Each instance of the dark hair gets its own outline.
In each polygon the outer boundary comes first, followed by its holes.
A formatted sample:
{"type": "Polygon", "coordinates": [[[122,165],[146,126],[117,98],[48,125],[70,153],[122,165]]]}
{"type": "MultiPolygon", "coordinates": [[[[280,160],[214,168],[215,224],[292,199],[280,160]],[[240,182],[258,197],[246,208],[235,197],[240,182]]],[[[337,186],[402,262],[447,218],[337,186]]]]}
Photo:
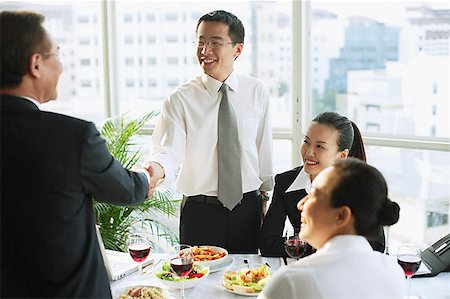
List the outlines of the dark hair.
{"type": "Polygon", "coordinates": [[[197,32],[199,26],[203,21],[208,22],[220,22],[226,24],[229,28],[228,33],[230,37],[234,44],[239,43],[243,43],[245,35],[245,30],[243,25],[239,18],[233,14],[229,12],[221,10],[217,10],[211,12],[204,15],[199,19],[197,24],[196,31],[197,32]]]}
{"type": "Polygon", "coordinates": [[[333,165],[337,174],[338,180],[331,193],[331,206],[336,208],[343,206],[347,206],[351,209],[355,222],[355,228],[358,234],[362,235],[369,238],[378,236],[381,228],[385,225],[393,225],[398,221],[400,208],[398,204],[391,201],[388,197],[388,190],[386,182],[382,174],[374,167],[358,159],[352,158],[337,160],[333,165]]]}
{"type": "Polygon", "coordinates": [[[0,70],[0,88],[10,87],[14,87],[20,84],[23,76],[27,73],[29,60],[30,56],[34,53],[39,52],[47,52],[50,46],[50,42],[46,32],[42,24],[46,18],[43,15],[28,11],[2,11],[0,14],[0,41],[1,47],[0,70]]]}
{"type": "Polygon", "coordinates": [[[339,132],[338,145],[339,150],[342,151],[349,148],[349,157],[354,157],[364,161],[366,161],[366,156],[365,152],[364,145],[361,134],[356,124],[350,120],[346,117],[334,112],[324,112],[317,115],[313,120],[313,122],[329,126],[335,129],[339,132]]]}

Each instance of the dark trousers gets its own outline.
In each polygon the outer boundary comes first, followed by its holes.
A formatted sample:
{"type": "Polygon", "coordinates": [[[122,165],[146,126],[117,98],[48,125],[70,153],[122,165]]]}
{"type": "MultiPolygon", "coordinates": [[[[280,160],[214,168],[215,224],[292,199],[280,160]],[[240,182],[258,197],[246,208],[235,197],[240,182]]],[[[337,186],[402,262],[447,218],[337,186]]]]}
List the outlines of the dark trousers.
{"type": "Polygon", "coordinates": [[[226,208],[218,201],[216,197],[200,195],[187,197],[183,198],[180,220],[180,243],[192,245],[211,245],[223,247],[231,253],[257,253],[258,249],[258,234],[260,229],[261,219],[261,197],[258,191],[253,191],[244,194],[242,201],[231,211],[226,208]]]}

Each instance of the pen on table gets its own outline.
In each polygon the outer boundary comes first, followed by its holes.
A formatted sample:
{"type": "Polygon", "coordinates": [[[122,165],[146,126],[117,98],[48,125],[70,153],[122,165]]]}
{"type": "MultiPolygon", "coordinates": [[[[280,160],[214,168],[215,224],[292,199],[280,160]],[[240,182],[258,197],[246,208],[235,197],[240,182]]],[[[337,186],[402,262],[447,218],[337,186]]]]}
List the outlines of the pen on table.
{"type": "Polygon", "coordinates": [[[284,264],[285,265],[287,266],[288,265],[287,258],[286,257],[282,257],[284,264]]]}
{"type": "Polygon", "coordinates": [[[155,263],[153,263],[149,265],[144,268],[143,273],[146,274],[150,273],[153,269],[155,269],[157,265],[161,262],[162,259],[160,259],[155,263]]]}

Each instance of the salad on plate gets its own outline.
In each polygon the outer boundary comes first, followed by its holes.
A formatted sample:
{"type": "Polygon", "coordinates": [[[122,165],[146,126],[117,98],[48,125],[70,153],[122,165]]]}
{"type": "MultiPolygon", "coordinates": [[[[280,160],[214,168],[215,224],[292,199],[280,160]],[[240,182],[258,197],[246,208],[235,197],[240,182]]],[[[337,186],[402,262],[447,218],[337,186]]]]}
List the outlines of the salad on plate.
{"type": "Polygon", "coordinates": [[[162,269],[153,274],[166,286],[169,288],[181,289],[182,285],[182,279],[184,282],[184,289],[195,287],[197,284],[206,279],[209,274],[209,268],[201,265],[198,265],[194,263],[192,271],[190,272],[188,276],[182,278],[177,275],[171,271],[171,268],[168,260],[162,265],[162,269]]]}
{"type": "Polygon", "coordinates": [[[271,268],[266,265],[262,265],[260,266],[251,268],[249,267],[244,267],[236,271],[225,271],[223,275],[223,285],[226,289],[235,293],[248,294],[255,294],[260,292],[266,284],[270,278],[271,274],[271,268]]]}

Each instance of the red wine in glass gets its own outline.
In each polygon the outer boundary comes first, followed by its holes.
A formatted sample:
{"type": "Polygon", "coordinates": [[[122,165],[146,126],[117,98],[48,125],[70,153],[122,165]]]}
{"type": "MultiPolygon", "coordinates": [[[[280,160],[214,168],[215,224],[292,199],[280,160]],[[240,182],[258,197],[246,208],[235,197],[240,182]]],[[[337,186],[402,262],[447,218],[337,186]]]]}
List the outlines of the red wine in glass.
{"type": "Polygon", "coordinates": [[[134,261],[136,261],[139,265],[139,275],[142,275],[142,263],[148,256],[150,252],[150,243],[145,234],[135,233],[136,234],[131,234],[128,236],[127,243],[128,250],[130,254],[134,261]]]}
{"type": "Polygon", "coordinates": [[[406,276],[409,277],[413,276],[417,271],[419,268],[421,263],[421,259],[419,256],[413,255],[402,255],[397,257],[398,264],[402,267],[404,271],[406,276]]]}
{"type": "Polygon", "coordinates": [[[303,256],[307,248],[307,243],[304,241],[300,239],[296,238],[291,238],[286,240],[284,245],[285,251],[288,255],[289,257],[293,258],[298,259],[303,256]]]}
{"type": "Polygon", "coordinates": [[[414,245],[410,244],[400,245],[397,254],[397,260],[398,264],[402,267],[407,278],[408,294],[407,298],[411,298],[410,287],[411,282],[411,278],[416,272],[419,268],[421,263],[421,252],[419,248],[414,245]]]}
{"type": "Polygon", "coordinates": [[[148,256],[150,252],[150,246],[147,244],[132,244],[128,246],[129,252],[134,261],[138,262],[139,263],[143,262],[148,256]]]}
{"type": "Polygon", "coordinates": [[[189,274],[192,270],[194,261],[192,260],[194,259],[189,258],[177,257],[179,258],[174,258],[170,260],[170,265],[172,269],[177,275],[181,277],[185,277],[189,275],[189,274]]]}

